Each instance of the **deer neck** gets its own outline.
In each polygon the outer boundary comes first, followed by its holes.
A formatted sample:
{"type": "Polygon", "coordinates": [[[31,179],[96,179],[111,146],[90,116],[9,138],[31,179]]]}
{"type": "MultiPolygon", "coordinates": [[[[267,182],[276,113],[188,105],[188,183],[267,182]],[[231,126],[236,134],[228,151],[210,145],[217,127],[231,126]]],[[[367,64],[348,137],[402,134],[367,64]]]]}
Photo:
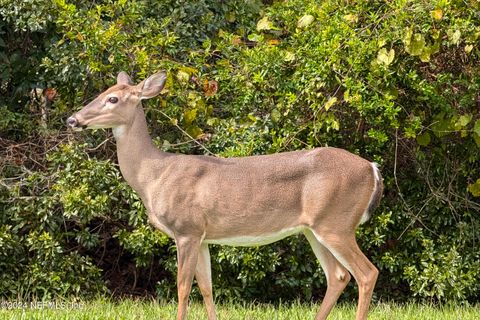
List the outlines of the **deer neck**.
{"type": "Polygon", "coordinates": [[[146,184],[147,177],[143,174],[146,170],[151,170],[152,162],[161,162],[166,153],[159,150],[154,145],[148,131],[145,115],[140,103],[136,109],[135,117],[131,123],[114,128],[113,133],[117,143],[117,155],[121,173],[130,186],[141,196],[145,193],[143,188],[146,184]]]}

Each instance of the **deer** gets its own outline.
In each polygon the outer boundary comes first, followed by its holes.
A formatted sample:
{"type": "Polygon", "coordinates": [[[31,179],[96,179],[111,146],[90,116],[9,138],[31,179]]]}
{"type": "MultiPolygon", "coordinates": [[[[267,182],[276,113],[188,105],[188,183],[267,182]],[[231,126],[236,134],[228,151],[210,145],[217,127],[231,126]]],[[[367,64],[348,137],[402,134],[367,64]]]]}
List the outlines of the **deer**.
{"type": "Polygon", "coordinates": [[[353,276],[358,286],[357,320],[367,319],[368,310],[379,271],[361,251],[355,237],[356,227],[368,220],[379,204],[383,193],[383,180],[377,165],[343,149],[324,147],[265,155],[225,158],[206,155],[192,155],[164,152],[153,145],[141,100],[153,98],[160,94],[165,85],[167,74],[164,70],[154,74],[135,85],[128,74],[122,71],[117,75],[117,83],[99,95],[92,101],[67,119],[66,125],[73,130],[111,128],[116,142],[119,167],[123,177],[139,196],[146,208],[149,223],[173,239],[177,248],[177,290],[178,295],[177,320],[186,320],[190,292],[194,277],[202,295],[209,320],[217,319],[213,296],[209,245],[252,246],[266,245],[295,234],[304,234],[326,276],[327,290],[315,319],[326,319],[342,292],[353,276]]]}

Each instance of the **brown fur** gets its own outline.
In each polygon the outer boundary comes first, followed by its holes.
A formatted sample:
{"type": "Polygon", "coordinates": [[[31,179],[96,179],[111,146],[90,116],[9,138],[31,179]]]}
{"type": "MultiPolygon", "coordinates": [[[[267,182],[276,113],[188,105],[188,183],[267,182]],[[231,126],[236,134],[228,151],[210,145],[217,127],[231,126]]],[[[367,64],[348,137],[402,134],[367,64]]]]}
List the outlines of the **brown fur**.
{"type": "Polygon", "coordinates": [[[355,241],[355,230],[365,213],[369,214],[379,203],[383,188],[381,178],[377,181],[371,163],[345,150],[333,148],[321,148],[268,155],[226,159],[204,156],[173,154],[163,152],[154,147],[148,132],[145,116],[141,106],[141,99],[153,97],[160,92],[165,81],[165,74],[156,74],[136,86],[129,85],[130,81],[128,75],[121,73],[118,78],[119,84],[109,89],[73,116],[77,126],[93,126],[112,127],[117,143],[118,160],[122,174],[126,180],[140,196],[147,209],[150,223],[176,240],[178,251],[178,283],[179,305],[177,319],[185,319],[189,292],[194,274],[203,294],[209,319],[216,319],[212,295],[209,251],[208,243],[247,245],[265,244],[294,233],[303,232],[321,263],[328,280],[327,293],[316,319],[325,319],[352,275],[359,285],[359,302],[357,319],[366,319],[369,304],[378,271],[361,252],[355,241]],[[119,98],[118,104],[108,104],[108,98],[113,95],[119,98]]]}

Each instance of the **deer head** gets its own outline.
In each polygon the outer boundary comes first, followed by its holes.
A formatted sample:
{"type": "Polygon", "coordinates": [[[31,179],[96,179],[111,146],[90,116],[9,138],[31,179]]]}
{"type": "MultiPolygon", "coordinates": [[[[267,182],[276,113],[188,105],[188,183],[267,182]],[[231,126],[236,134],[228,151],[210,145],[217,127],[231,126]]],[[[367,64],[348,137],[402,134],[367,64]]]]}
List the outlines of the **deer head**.
{"type": "Polygon", "coordinates": [[[163,71],[152,75],[135,86],[127,73],[122,71],[117,75],[117,84],[102,93],[91,102],[76,113],[67,119],[67,125],[74,130],[108,128],[114,128],[131,123],[135,116],[135,111],[143,99],[148,99],[156,96],[160,93],[164,86],[166,81],[166,73],[163,71]]]}

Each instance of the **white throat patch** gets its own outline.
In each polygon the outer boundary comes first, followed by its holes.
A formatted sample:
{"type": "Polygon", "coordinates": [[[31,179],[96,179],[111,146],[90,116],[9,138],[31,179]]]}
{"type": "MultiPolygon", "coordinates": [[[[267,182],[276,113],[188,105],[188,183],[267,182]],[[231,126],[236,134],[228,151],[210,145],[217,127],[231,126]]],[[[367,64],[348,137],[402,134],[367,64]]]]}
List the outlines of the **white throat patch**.
{"type": "Polygon", "coordinates": [[[116,140],[117,139],[122,138],[124,136],[126,129],[124,125],[112,128],[113,134],[116,140]]]}

